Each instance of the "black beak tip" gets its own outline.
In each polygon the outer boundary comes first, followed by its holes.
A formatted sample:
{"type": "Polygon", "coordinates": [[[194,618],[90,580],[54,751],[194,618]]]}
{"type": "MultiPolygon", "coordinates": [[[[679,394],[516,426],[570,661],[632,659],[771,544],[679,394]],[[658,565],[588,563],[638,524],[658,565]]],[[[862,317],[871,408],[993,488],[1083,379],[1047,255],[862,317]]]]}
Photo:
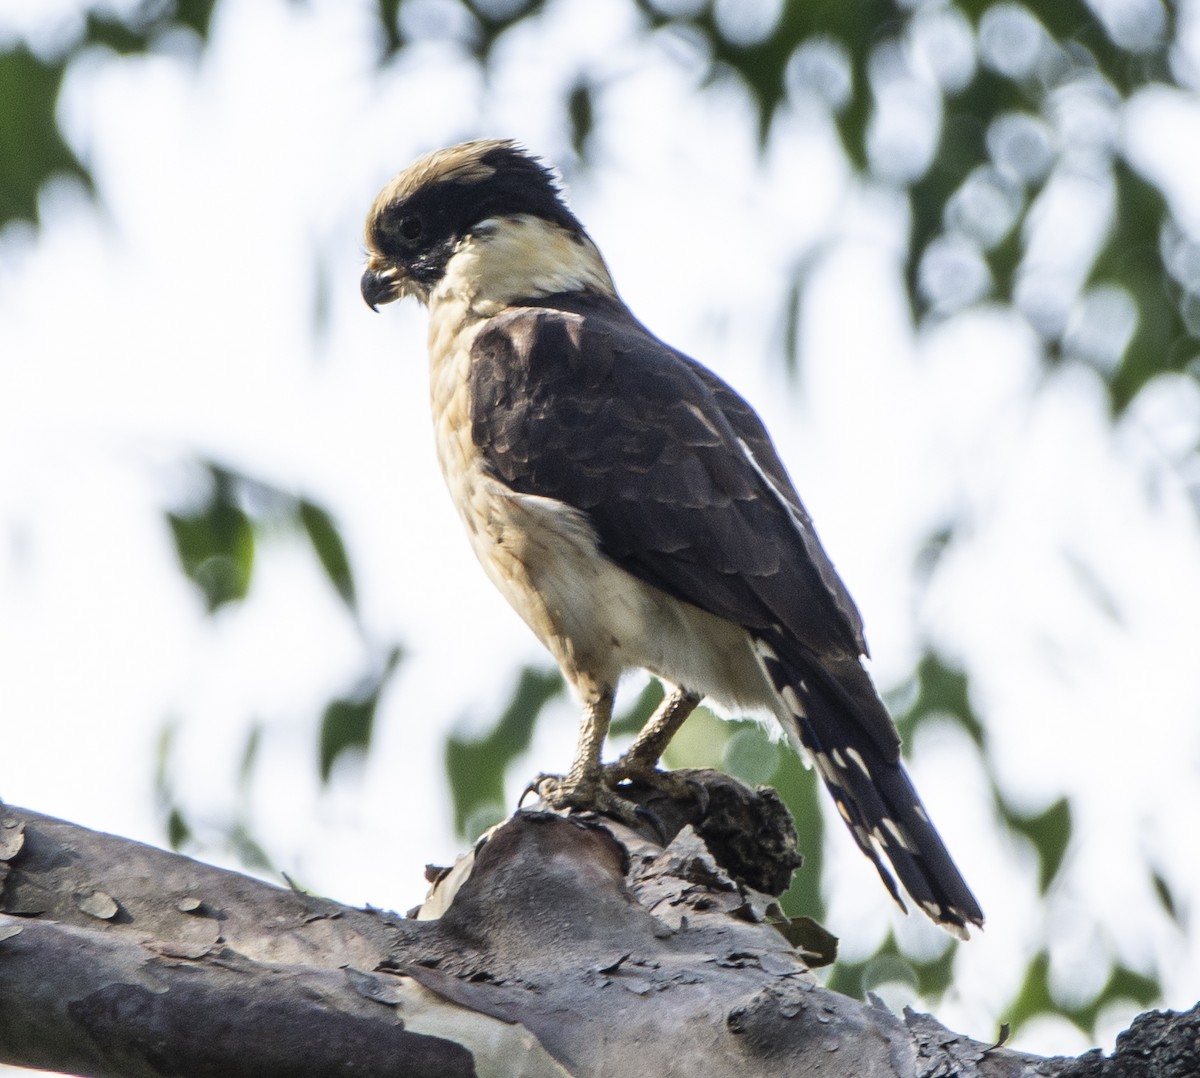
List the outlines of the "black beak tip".
{"type": "Polygon", "coordinates": [[[386,302],[391,298],[390,294],[391,290],[390,283],[374,270],[368,268],[362,275],[360,283],[360,289],[365,303],[373,311],[378,313],[380,301],[386,302]]]}

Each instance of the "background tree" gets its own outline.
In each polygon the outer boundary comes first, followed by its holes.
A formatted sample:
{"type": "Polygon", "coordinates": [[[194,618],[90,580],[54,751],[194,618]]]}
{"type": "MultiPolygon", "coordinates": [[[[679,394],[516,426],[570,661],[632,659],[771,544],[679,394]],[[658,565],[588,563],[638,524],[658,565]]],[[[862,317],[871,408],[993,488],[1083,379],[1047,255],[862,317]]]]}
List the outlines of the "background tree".
{"type": "MultiPolygon", "coordinates": [[[[566,759],[575,724],[557,677],[490,596],[457,537],[426,446],[421,332],[416,311],[369,321],[355,297],[360,216],[379,183],[421,149],[473,134],[515,134],[563,165],[579,215],[593,228],[631,305],[659,333],[716,367],[761,406],[867,621],[880,683],[889,688],[919,779],[989,914],[989,932],[967,952],[892,916],[875,884],[825,830],[813,782],[753,726],[693,718],[668,762],[718,765],[779,787],[797,813],[806,860],[786,907],[827,921],[844,943],[831,985],[935,1003],[949,1025],[1010,1021],[1019,1045],[1065,1051],[1121,1028],[1128,1014],[1160,999],[1184,1007],[1199,993],[1187,910],[1200,882],[1186,850],[1195,803],[1197,689],[1186,656],[1200,607],[1195,509],[1200,208],[1186,182],[1198,139],[1196,5],[1126,4],[480,3],[396,0],[375,5],[270,4],[253,13],[214,3],[31,6],[10,13],[0,63],[0,355],[12,388],[4,402],[7,553],[3,572],[10,739],[43,752],[41,768],[0,771],[5,797],[116,829],[267,869],[285,868],[343,899],[407,906],[420,883],[386,866],[449,857],[449,833],[429,850],[441,798],[424,767],[463,711],[475,716],[444,744],[455,829],[468,838],[504,814],[528,775],[566,759]],[[72,812],[69,793],[126,785],[150,771],[148,734],[127,733],[81,698],[156,719],[158,824],[131,824],[98,798],[72,812]],[[371,852],[345,857],[350,832],[371,852]],[[53,773],[40,800],[23,791],[53,773]]],[[[654,703],[648,688],[622,728],[654,703]]]]}

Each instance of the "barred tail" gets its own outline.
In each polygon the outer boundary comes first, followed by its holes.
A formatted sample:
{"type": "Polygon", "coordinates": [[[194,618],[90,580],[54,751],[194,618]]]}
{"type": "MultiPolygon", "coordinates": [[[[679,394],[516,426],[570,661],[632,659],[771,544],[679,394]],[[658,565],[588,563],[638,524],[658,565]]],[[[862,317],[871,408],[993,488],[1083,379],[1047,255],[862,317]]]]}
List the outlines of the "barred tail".
{"type": "Polygon", "coordinates": [[[873,862],[890,893],[902,909],[906,908],[883,855],[912,899],[934,921],[961,938],[968,938],[968,924],[983,926],[983,914],[929,818],[899,758],[899,740],[865,670],[855,658],[839,662],[815,661],[804,672],[760,638],[754,641],[759,660],[781,701],[777,714],[795,748],[811,758],[862,852],[873,862]],[[883,745],[880,729],[891,731],[883,745]]]}

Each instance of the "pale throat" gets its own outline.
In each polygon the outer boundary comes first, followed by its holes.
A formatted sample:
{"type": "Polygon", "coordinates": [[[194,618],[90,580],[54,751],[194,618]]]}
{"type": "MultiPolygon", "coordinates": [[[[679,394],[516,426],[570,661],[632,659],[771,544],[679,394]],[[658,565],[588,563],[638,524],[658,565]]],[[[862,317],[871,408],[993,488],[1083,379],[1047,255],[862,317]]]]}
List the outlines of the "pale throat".
{"type": "Polygon", "coordinates": [[[588,237],[575,234],[541,218],[521,214],[486,222],[460,244],[447,263],[445,273],[429,297],[430,314],[436,318],[439,307],[450,306],[462,320],[492,317],[516,300],[588,290],[611,295],[615,289],[601,255],[588,237]]]}

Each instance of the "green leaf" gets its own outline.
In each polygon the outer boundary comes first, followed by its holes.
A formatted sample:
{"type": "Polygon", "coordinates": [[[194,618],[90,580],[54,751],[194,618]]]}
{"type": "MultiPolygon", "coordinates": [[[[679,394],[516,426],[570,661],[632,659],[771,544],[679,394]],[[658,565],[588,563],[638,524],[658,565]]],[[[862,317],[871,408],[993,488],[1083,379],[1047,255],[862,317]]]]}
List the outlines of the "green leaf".
{"type": "Polygon", "coordinates": [[[381,63],[388,61],[404,46],[405,42],[400,32],[398,21],[399,10],[403,0],[377,0],[376,8],[378,15],[377,24],[384,37],[384,47],[380,59],[381,63]]]}
{"type": "Polygon", "coordinates": [[[109,48],[120,55],[131,55],[150,51],[159,37],[168,32],[183,29],[191,31],[201,43],[207,40],[216,0],[174,0],[174,2],[145,2],[121,16],[94,10],[88,12],[84,36],[77,48],[100,46],[109,48]]]}
{"type": "Polygon", "coordinates": [[[248,591],[253,567],[255,547],[254,531],[250,519],[237,503],[235,477],[217,466],[209,465],[208,469],[212,482],[212,491],[203,504],[192,513],[167,515],[180,561],[185,573],[202,592],[209,614],[213,613],[223,605],[244,599],[248,591]]]}
{"type": "Polygon", "coordinates": [[[1025,205],[1025,209],[1015,222],[1014,226],[1000,242],[984,253],[996,293],[1006,302],[1011,302],[1018,268],[1024,253],[1024,243],[1022,237],[1022,225],[1029,202],[1027,198],[1025,205]]]}
{"type": "Polygon", "coordinates": [[[319,745],[321,781],[328,784],[334,764],[343,754],[353,751],[365,753],[369,747],[373,729],[377,700],[370,696],[364,698],[341,698],[331,701],[326,707],[321,720],[319,745]]]}
{"type": "Polygon", "coordinates": [[[1031,1019],[1041,1014],[1055,1014],[1065,1016],[1090,1036],[1094,1036],[1097,1022],[1101,1012],[1114,1003],[1129,1000],[1141,1008],[1149,1007],[1161,998],[1161,987],[1156,977],[1144,975],[1119,964],[1114,966],[1103,988],[1089,1004],[1076,1007],[1065,1006],[1056,1001],[1051,991],[1049,981],[1049,954],[1043,949],[1031,961],[1022,986],[1011,1008],[1010,1024],[1014,1032],[1031,1019]]]}
{"type": "Polygon", "coordinates": [[[918,991],[923,998],[937,998],[944,994],[953,984],[954,963],[959,944],[954,941],[948,941],[946,947],[938,957],[922,961],[909,957],[908,961],[916,974],[918,991]]]}
{"type": "Polygon", "coordinates": [[[750,43],[730,41],[722,32],[710,4],[693,16],[673,16],[662,13],[651,0],[636,0],[650,29],[676,29],[689,39],[702,41],[709,58],[708,80],[732,75],[746,88],[752,99],[760,148],[765,145],[774,118],[787,99],[786,70],[796,48],[813,37],[833,38],[846,46],[852,65],[853,91],[849,103],[837,114],[837,125],[850,160],[860,172],[866,169],[865,137],[871,106],[867,69],[872,44],[878,40],[882,29],[896,23],[896,8],[887,0],[791,0],[783,4],[778,21],[764,39],[750,43]]]}
{"type": "Polygon", "coordinates": [[[8,51],[0,54],[0,165],[0,227],[16,219],[38,224],[37,199],[42,185],[54,175],[68,175],[77,178],[90,194],[94,189],[89,173],[63,139],[56,122],[55,108],[66,64],[65,60],[47,62],[38,58],[22,44],[8,51]]]}
{"type": "MultiPolygon", "coordinates": [[[[779,765],[769,784],[775,788],[793,816],[797,834],[797,845],[804,858],[802,867],[793,875],[790,888],[778,899],[787,916],[808,916],[822,923],[827,913],[821,891],[821,880],[823,871],[825,826],[821,808],[821,798],[825,796],[815,772],[807,767],[790,751],[779,752],[779,765]]],[[[769,735],[756,723],[746,723],[757,729],[758,736],[767,739],[769,735]]]]}
{"type": "Polygon", "coordinates": [[[836,114],[837,129],[844,150],[853,168],[860,174],[865,174],[868,170],[867,132],[872,114],[872,96],[869,89],[868,68],[870,50],[863,42],[849,43],[850,49],[852,91],[846,106],[836,114]]]}
{"type": "Polygon", "coordinates": [[[373,733],[375,718],[382,693],[399,663],[403,653],[399,647],[392,647],[378,670],[369,675],[354,692],[331,701],[324,710],[319,732],[319,770],[322,783],[328,783],[335,763],[347,753],[365,754],[369,749],[373,733]]]}
{"type": "Polygon", "coordinates": [[[662,766],[668,769],[722,767],[726,748],[731,740],[746,723],[725,721],[719,718],[708,708],[701,703],[691,714],[667,747],[662,757],[662,766]]]}
{"type": "Polygon", "coordinates": [[[275,874],[276,868],[273,861],[257,838],[243,822],[235,822],[227,837],[229,848],[243,865],[259,872],[275,874]]]}
{"type": "Polygon", "coordinates": [[[572,87],[567,100],[567,113],[570,125],[570,137],[572,148],[581,160],[586,158],[586,145],[594,126],[595,114],[593,97],[594,91],[590,81],[581,79],[572,87]]]}
{"type": "Polygon", "coordinates": [[[964,672],[951,668],[931,649],[923,655],[916,671],[917,693],[908,709],[894,718],[905,742],[910,740],[917,727],[932,717],[949,717],[964,729],[980,749],[984,743],[984,730],[970,703],[967,678],[964,672]]]}
{"type": "Polygon", "coordinates": [[[1088,598],[1097,611],[1115,624],[1123,626],[1127,623],[1117,595],[1095,567],[1079,552],[1069,547],[1064,547],[1061,551],[1061,557],[1084,595],[1088,598]]]}
{"type": "MultiPolygon", "coordinates": [[[[937,149],[924,175],[909,187],[912,224],[905,273],[906,287],[914,314],[920,316],[926,309],[926,300],[917,284],[921,259],[930,243],[944,231],[947,204],[975,169],[989,161],[985,141],[985,132],[992,119],[999,113],[1025,105],[1025,101],[1019,89],[1011,82],[981,68],[969,85],[958,95],[947,102],[937,149]]],[[[1002,270],[1008,260],[1015,266],[1015,253],[1010,245],[1019,244],[1019,221],[991,254],[1002,270]]],[[[1011,283],[1012,271],[1009,267],[1006,277],[1011,283]]]]}
{"type": "Polygon", "coordinates": [[[960,524],[955,520],[944,524],[928,535],[922,544],[914,561],[913,574],[922,585],[927,585],[940,564],[945,553],[951,548],[960,524]]]}
{"type": "Polygon", "coordinates": [[[465,834],[467,821],[481,808],[486,809],[490,818],[495,815],[496,807],[504,804],[504,776],[512,761],[528,748],[536,720],[547,703],[563,694],[565,686],[559,671],[527,667],[522,670],[510,702],[491,731],[482,738],[470,739],[451,735],[447,742],[445,760],[454,804],[455,826],[460,834],[465,834]]]}
{"type": "Polygon", "coordinates": [[[545,6],[544,0],[522,0],[516,3],[504,5],[510,10],[497,16],[493,4],[479,0],[466,0],[466,4],[478,22],[479,32],[472,44],[476,58],[485,66],[490,62],[492,50],[501,36],[518,24],[540,14],[545,6]]]}
{"type": "Polygon", "coordinates": [[[610,726],[609,737],[635,736],[646,724],[663,699],[664,695],[662,683],[655,678],[651,678],[633,703],[620,715],[614,718],[610,726]]]}
{"type": "Polygon", "coordinates": [[[216,0],[175,0],[173,22],[192,30],[203,42],[208,40],[212,17],[216,6],[216,0]]]}
{"type": "Polygon", "coordinates": [[[796,378],[800,372],[801,348],[801,321],[805,287],[808,282],[808,274],[799,269],[793,275],[783,302],[782,331],[782,353],[786,371],[791,378],[796,378]]]}
{"type": "Polygon", "coordinates": [[[789,765],[802,766],[791,750],[772,740],[758,723],[741,723],[726,743],[723,755],[723,764],[725,770],[753,786],[769,783],[778,773],[783,757],[787,756],[789,765]]]}
{"type": "Polygon", "coordinates": [[[330,515],[322,508],[310,501],[302,499],[299,503],[299,516],[301,523],[326,574],[342,599],[353,612],[356,608],[356,594],[351,566],[340,534],[330,515]]]}
{"type": "Polygon", "coordinates": [[[1175,923],[1183,928],[1183,923],[1173,891],[1165,877],[1155,870],[1152,874],[1152,883],[1157,897],[1164,910],[1175,923]]]}
{"type": "Polygon", "coordinates": [[[171,766],[179,724],[177,720],[166,720],[160,730],[155,749],[154,787],[159,811],[165,815],[165,829],[168,843],[171,849],[178,851],[186,844],[194,841],[194,834],[181,807],[176,799],[171,766]]]}
{"type": "Polygon", "coordinates": [[[1039,860],[1039,891],[1044,895],[1060,869],[1072,832],[1072,816],[1069,802],[1065,797],[1058,800],[1043,812],[1035,815],[1022,815],[1011,809],[997,792],[997,804],[1002,817],[1009,827],[1030,840],[1039,860]]]}
{"type": "Polygon", "coordinates": [[[890,931],[880,948],[869,958],[857,963],[838,963],[834,968],[828,983],[830,989],[862,999],[870,991],[885,983],[894,982],[909,984],[923,999],[936,1000],[948,990],[953,981],[953,970],[958,944],[947,939],[945,948],[936,957],[924,960],[915,958],[902,951],[893,935],[890,931]]]}
{"type": "Polygon", "coordinates": [[[1130,292],[1138,311],[1136,328],[1119,365],[1111,374],[1101,371],[1108,384],[1113,414],[1119,415],[1147,381],[1160,372],[1171,370],[1183,371],[1200,350],[1200,341],[1190,337],[1193,348],[1183,347],[1189,336],[1180,308],[1178,291],[1163,264],[1159,240],[1170,213],[1162,192],[1131,169],[1122,159],[1116,159],[1113,170],[1116,198],[1113,228],[1091,271],[1088,284],[1106,282],[1118,285],[1130,292]]]}
{"type": "Polygon", "coordinates": [[[1049,986],[1049,953],[1043,948],[1034,956],[1026,970],[1022,985],[1008,1012],[1008,1023],[1014,1034],[1031,1018],[1044,1013],[1059,1014],[1063,1013],[1063,1009],[1057,1005],[1051,994],[1049,986]]]}
{"type": "Polygon", "coordinates": [[[1097,998],[1089,1027],[1093,1029],[1100,1012],[1110,1004],[1122,1000],[1128,1000],[1143,1008],[1152,1006],[1162,998],[1162,989],[1157,977],[1140,973],[1118,963],[1113,969],[1108,982],[1097,998]]]}
{"type": "Polygon", "coordinates": [[[261,745],[263,728],[261,722],[255,721],[251,725],[246,737],[238,772],[238,791],[244,798],[249,794],[251,779],[261,745]]]}
{"type": "Polygon", "coordinates": [[[180,807],[176,805],[171,808],[168,814],[166,827],[168,843],[171,849],[177,852],[193,840],[194,836],[191,828],[187,822],[180,807]]]}
{"type": "Polygon", "coordinates": [[[154,28],[154,21],[134,19],[128,21],[90,10],[87,15],[83,45],[110,49],[119,55],[130,55],[147,51],[154,28]]]}

